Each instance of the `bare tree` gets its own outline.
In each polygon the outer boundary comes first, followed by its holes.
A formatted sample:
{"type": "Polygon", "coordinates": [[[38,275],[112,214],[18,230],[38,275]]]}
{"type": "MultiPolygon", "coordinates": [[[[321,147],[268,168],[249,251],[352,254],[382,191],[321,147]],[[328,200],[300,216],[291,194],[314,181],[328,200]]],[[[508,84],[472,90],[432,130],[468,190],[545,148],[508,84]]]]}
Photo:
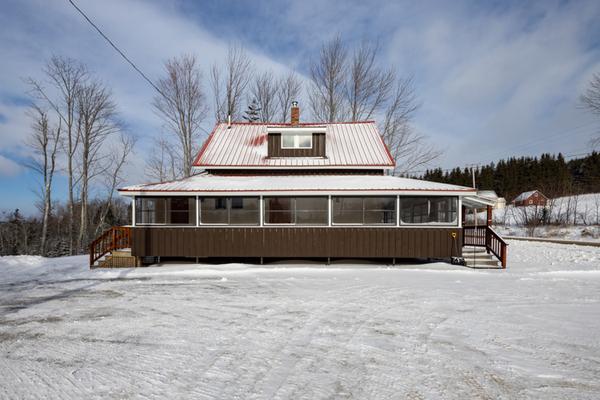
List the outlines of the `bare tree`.
{"type": "Polygon", "coordinates": [[[116,121],[116,106],[112,99],[112,94],[103,84],[97,81],[91,81],[82,86],[77,95],[77,128],[80,144],[80,153],[77,161],[81,173],[80,177],[81,183],[80,194],[81,200],[80,227],[77,244],[78,249],[82,249],[83,245],[87,244],[88,238],[88,199],[90,188],[90,183],[93,178],[102,173],[105,168],[102,162],[106,160],[106,155],[102,153],[102,146],[109,135],[118,131],[119,127],[116,121]]]}
{"type": "Polygon", "coordinates": [[[517,225],[520,225],[526,228],[528,236],[533,237],[538,227],[544,223],[547,215],[547,211],[544,206],[532,205],[528,206],[513,207],[513,217],[517,225]]]}
{"type": "Polygon", "coordinates": [[[257,75],[250,90],[252,97],[257,101],[260,108],[259,119],[262,122],[270,122],[275,118],[277,103],[277,96],[279,91],[278,82],[275,78],[272,71],[269,70],[257,75]]]}
{"type": "Polygon", "coordinates": [[[290,118],[291,105],[293,101],[297,101],[301,90],[301,83],[298,77],[294,72],[291,72],[280,78],[277,85],[278,86],[277,97],[277,102],[280,118],[280,122],[288,122],[290,118]]]}
{"type": "Polygon", "coordinates": [[[154,98],[153,105],[155,112],[163,121],[168,132],[172,133],[178,144],[178,153],[182,160],[182,176],[187,177],[191,175],[194,154],[196,150],[201,131],[201,124],[206,116],[208,109],[205,95],[202,88],[202,75],[194,56],[186,55],[168,60],[165,64],[167,76],[157,82],[161,93],[154,98]]]}
{"type": "MultiPolygon", "coordinates": [[[[600,73],[594,74],[585,93],[581,95],[580,99],[583,105],[593,113],[600,116],[600,73]]],[[[592,140],[591,145],[594,146],[600,145],[600,135],[592,140]]]]}
{"type": "Polygon", "coordinates": [[[580,99],[584,106],[594,113],[600,115],[600,73],[593,75],[592,79],[589,83],[589,86],[586,91],[583,95],[581,95],[580,99]]]}
{"type": "Polygon", "coordinates": [[[52,212],[52,188],[54,175],[57,163],[57,155],[60,141],[62,121],[60,119],[56,127],[51,127],[49,121],[47,112],[34,105],[30,111],[30,115],[33,120],[33,130],[32,134],[27,142],[31,155],[24,165],[41,175],[42,179],[42,186],[40,191],[42,218],[42,230],[40,240],[40,247],[39,251],[42,256],[46,256],[46,246],[48,231],[49,220],[52,212]]]}
{"type": "Polygon", "coordinates": [[[242,47],[238,45],[234,45],[229,47],[225,65],[214,64],[211,70],[211,85],[213,92],[215,118],[217,122],[224,122],[229,116],[234,120],[238,120],[241,116],[241,106],[245,92],[252,76],[253,67],[250,59],[242,47]]]}
{"type": "Polygon", "coordinates": [[[176,154],[171,145],[165,138],[162,137],[158,139],[155,139],[154,150],[151,155],[147,167],[147,176],[152,179],[160,182],[164,182],[168,180],[174,180],[180,178],[178,174],[181,170],[179,164],[180,160],[174,155],[176,154]]]}
{"type": "Polygon", "coordinates": [[[351,121],[366,120],[371,118],[385,106],[393,93],[396,76],[392,69],[386,70],[379,68],[376,64],[376,58],[378,51],[378,47],[370,45],[364,41],[359,48],[353,53],[349,69],[348,81],[344,92],[349,109],[350,117],[351,121]]]}
{"type": "Polygon", "coordinates": [[[378,127],[398,166],[393,173],[404,175],[412,172],[417,168],[428,164],[442,153],[428,145],[426,137],[414,130],[412,120],[416,111],[419,107],[411,78],[399,79],[392,68],[386,69],[379,67],[377,63],[378,46],[363,42],[348,58],[346,49],[339,37],[322,46],[319,60],[311,66],[311,85],[309,96],[311,108],[316,119],[327,122],[337,122],[347,117],[353,121],[370,119],[377,116],[381,122],[378,127]]]}
{"type": "Polygon", "coordinates": [[[104,205],[100,212],[100,216],[99,221],[96,227],[96,234],[100,233],[107,227],[106,222],[106,217],[113,207],[113,202],[114,194],[118,186],[124,182],[123,173],[123,167],[126,165],[127,159],[133,150],[136,140],[133,136],[128,135],[121,133],[118,143],[112,146],[108,153],[106,167],[103,172],[105,189],[108,196],[104,205]]]}
{"type": "Polygon", "coordinates": [[[68,186],[68,209],[69,255],[74,254],[75,248],[74,238],[75,234],[75,189],[77,178],[75,174],[75,159],[79,144],[79,136],[76,127],[76,102],[78,93],[84,83],[88,80],[89,76],[87,69],[83,64],[73,59],[56,56],[52,56],[45,67],[44,72],[52,88],[58,93],[54,97],[45,90],[42,84],[30,78],[28,82],[33,89],[34,95],[48,104],[48,106],[55,110],[62,121],[64,133],[62,143],[66,159],[66,167],[68,186]]]}
{"type": "Polygon", "coordinates": [[[416,132],[412,127],[410,123],[418,107],[411,78],[398,81],[395,92],[386,110],[383,122],[380,128],[384,142],[388,145],[391,153],[397,164],[394,174],[399,175],[406,175],[418,168],[429,163],[442,153],[426,143],[426,137],[416,132]]]}
{"type": "Polygon", "coordinates": [[[343,118],[345,113],[344,94],[344,88],[346,83],[347,67],[347,51],[340,37],[338,36],[321,47],[319,59],[311,64],[310,71],[311,86],[309,92],[309,100],[312,113],[314,117],[320,121],[327,122],[336,122],[343,118]]]}

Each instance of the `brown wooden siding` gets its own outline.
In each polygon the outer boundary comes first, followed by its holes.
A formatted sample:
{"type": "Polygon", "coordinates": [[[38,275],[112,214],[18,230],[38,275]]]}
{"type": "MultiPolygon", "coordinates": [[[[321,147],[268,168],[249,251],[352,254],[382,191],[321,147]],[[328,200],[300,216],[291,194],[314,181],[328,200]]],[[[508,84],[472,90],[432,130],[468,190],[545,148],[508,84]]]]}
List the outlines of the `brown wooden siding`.
{"type": "Polygon", "coordinates": [[[281,133],[270,133],[268,136],[268,157],[326,157],[325,134],[323,133],[313,133],[312,137],[313,145],[312,149],[285,149],[281,148],[281,133]]]}
{"type": "Polygon", "coordinates": [[[135,227],[132,233],[132,256],[190,257],[285,257],[304,258],[311,257],[366,258],[393,257],[400,258],[444,258],[461,255],[462,248],[462,229],[456,228],[363,228],[359,227],[313,228],[251,228],[163,228],[135,227]],[[456,232],[456,249],[453,245],[452,232],[456,232]]]}

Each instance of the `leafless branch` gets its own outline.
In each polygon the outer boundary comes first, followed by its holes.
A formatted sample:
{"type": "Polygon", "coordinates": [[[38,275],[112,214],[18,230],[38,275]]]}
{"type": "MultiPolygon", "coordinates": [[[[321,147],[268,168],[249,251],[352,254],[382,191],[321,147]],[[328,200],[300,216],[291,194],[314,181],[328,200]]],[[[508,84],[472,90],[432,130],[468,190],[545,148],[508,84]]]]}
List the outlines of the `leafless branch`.
{"type": "Polygon", "coordinates": [[[257,102],[260,108],[260,122],[271,122],[275,117],[279,90],[278,83],[274,76],[272,71],[268,70],[261,73],[256,76],[250,91],[252,96],[257,102]]]}
{"type": "Polygon", "coordinates": [[[290,118],[290,113],[292,101],[298,101],[301,89],[301,83],[298,77],[293,71],[278,80],[277,102],[280,118],[280,122],[288,122],[290,118]]]}
{"type": "Polygon", "coordinates": [[[312,113],[317,120],[325,122],[335,122],[344,118],[344,86],[346,82],[347,68],[346,64],[347,56],[347,51],[340,37],[338,36],[321,47],[319,59],[311,65],[310,71],[311,85],[309,93],[309,100],[312,113]]]}
{"type": "Polygon", "coordinates": [[[206,116],[208,109],[204,92],[202,88],[202,75],[197,65],[195,56],[185,55],[178,58],[173,58],[164,64],[168,76],[158,81],[158,86],[163,94],[155,97],[153,103],[154,110],[163,121],[167,130],[177,139],[179,149],[178,153],[182,160],[182,171],[181,175],[186,177],[190,176],[195,152],[197,148],[200,136],[200,126],[206,116]]]}
{"type": "Polygon", "coordinates": [[[248,85],[253,73],[253,66],[250,59],[244,50],[240,45],[233,45],[229,47],[224,69],[222,65],[214,64],[211,70],[211,85],[213,92],[215,118],[217,122],[224,122],[229,115],[234,120],[238,120],[241,116],[241,105],[248,85]]]}

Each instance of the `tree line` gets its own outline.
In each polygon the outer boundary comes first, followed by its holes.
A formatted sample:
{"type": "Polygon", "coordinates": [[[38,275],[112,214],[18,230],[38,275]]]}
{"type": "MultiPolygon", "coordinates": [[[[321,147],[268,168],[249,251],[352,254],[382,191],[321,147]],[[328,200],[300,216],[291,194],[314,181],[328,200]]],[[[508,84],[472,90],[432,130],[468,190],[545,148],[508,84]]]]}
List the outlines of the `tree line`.
{"type": "Polygon", "coordinates": [[[571,159],[567,161],[562,154],[543,154],[539,157],[514,157],[485,165],[475,169],[471,168],[456,168],[444,171],[440,168],[426,170],[421,177],[423,179],[472,187],[472,176],[474,171],[477,188],[481,190],[494,190],[500,196],[510,201],[523,192],[536,189],[541,191],[550,198],[587,193],[600,193],[600,153],[593,152],[585,157],[571,159]]]}

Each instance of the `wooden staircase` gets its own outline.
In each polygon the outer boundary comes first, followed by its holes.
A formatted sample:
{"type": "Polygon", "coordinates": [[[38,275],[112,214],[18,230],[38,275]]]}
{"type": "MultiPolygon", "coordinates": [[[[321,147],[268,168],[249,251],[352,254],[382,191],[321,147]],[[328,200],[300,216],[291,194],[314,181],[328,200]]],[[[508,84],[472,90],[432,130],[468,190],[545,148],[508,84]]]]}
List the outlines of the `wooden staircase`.
{"type": "Polygon", "coordinates": [[[504,239],[499,235],[489,226],[463,226],[463,256],[467,262],[467,266],[478,265],[493,267],[493,262],[497,268],[499,261],[501,268],[506,268],[507,264],[507,251],[508,245],[504,239]],[[497,260],[494,260],[494,255],[497,260]]]}
{"type": "Polygon", "coordinates": [[[462,255],[466,263],[466,267],[477,268],[500,268],[501,266],[498,259],[492,254],[488,252],[485,248],[481,247],[469,246],[465,246],[462,250],[462,255]]]}
{"type": "Polygon", "coordinates": [[[104,267],[105,268],[117,268],[122,267],[124,268],[140,266],[140,259],[131,254],[131,227],[112,227],[103,233],[90,244],[90,268],[104,267]]]}

